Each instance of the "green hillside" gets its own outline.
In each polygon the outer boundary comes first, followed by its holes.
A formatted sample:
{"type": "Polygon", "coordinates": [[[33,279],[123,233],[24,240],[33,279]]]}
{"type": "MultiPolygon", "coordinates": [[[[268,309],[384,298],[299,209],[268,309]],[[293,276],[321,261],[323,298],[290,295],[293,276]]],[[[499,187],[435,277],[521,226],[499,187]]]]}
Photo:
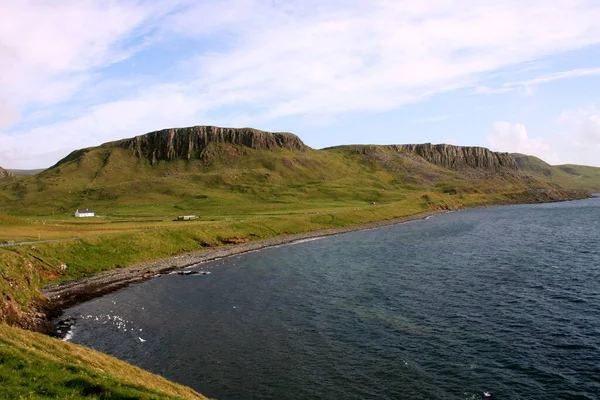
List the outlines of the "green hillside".
{"type": "Polygon", "coordinates": [[[600,192],[600,168],[570,164],[553,166],[536,157],[517,153],[510,155],[516,160],[519,167],[524,173],[528,173],[537,178],[546,180],[557,184],[566,189],[574,189],[585,190],[593,192],[600,192]]]}
{"type": "Polygon", "coordinates": [[[210,143],[206,150],[211,152],[210,160],[186,160],[163,161],[151,166],[147,160],[134,157],[126,150],[118,148],[98,148],[87,152],[77,159],[60,164],[34,177],[0,185],[0,192],[4,196],[3,211],[15,215],[48,214],[71,214],[77,207],[93,207],[99,214],[122,215],[149,215],[179,213],[188,210],[200,210],[204,214],[228,213],[233,208],[242,213],[260,204],[260,208],[267,207],[275,211],[286,211],[299,202],[310,209],[315,201],[374,201],[383,195],[377,189],[387,188],[402,191],[401,187],[390,182],[394,178],[382,170],[374,171],[366,169],[359,164],[350,162],[340,154],[310,150],[304,152],[256,150],[240,146],[210,143]]]}
{"type": "Polygon", "coordinates": [[[518,197],[533,189],[557,189],[556,184],[569,189],[595,190],[600,178],[585,170],[586,175],[574,175],[532,158],[521,169],[447,168],[430,162],[418,154],[388,146],[343,146],[320,150],[305,148],[298,150],[284,148],[272,149],[253,148],[239,144],[208,142],[196,158],[175,157],[171,160],[150,160],[116,143],[75,152],[51,168],[34,176],[4,179],[0,184],[0,213],[18,216],[69,216],[78,208],[93,208],[99,215],[117,217],[169,217],[184,213],[196,213],[217,218],[228,215],[237,215],[296,212],[315,209],[358,206],[370,203],[399,201],[416,192],[435,192],[455,195],[458,200],[463,196],[494,196],[494,201],[518,197]]]}
{"type": "Polygon", "coordinates": [[[560,165],[554,166],[569,175],[569,178],[563,180],[562,185],[565,187],[582,188],[596,192],[600,192],[600,168],[596,167],[583,166],[579,165],[568,164],[564,165],[560,165]]]}

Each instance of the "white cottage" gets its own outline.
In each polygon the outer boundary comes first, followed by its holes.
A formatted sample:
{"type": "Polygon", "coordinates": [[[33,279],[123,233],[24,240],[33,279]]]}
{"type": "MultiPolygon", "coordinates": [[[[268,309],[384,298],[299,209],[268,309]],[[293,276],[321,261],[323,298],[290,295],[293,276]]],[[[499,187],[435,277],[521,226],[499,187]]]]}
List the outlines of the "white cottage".
{"type": "Polygon", "coordinates": [[[89,209],[77,209],[75,213],[75,217],[94,217],[95,215],[94,211],[93,211],[89,209]]]}

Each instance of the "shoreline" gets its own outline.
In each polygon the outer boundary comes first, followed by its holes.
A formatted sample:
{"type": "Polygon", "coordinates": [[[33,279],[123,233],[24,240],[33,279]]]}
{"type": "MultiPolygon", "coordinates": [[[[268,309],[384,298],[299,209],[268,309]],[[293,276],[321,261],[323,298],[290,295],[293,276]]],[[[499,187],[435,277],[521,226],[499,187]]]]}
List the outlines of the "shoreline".
{"type": "Polygon", "coordinates": [[[338,228],[331,228],[281,236],[242,243],[214,247],[178,256],[142,262],[123,268],[118,268],[102,272],[92,276],[45,286],[40,291],[51,303],[49,319],[59,315],[63,309],[121,289],[131,284],[151,279],[157,275],[167,273],[201,263],[277,246],[294,243],[303,240],[337,235],[346,233],[379,228],[417,220],[423,220],[432,216],[459,210],[437,210],[423,212],[403,217],[338,228]]]}
{"type": "MultiPolygon", "coordinates": [[[[122,268],[116,268],[102,272],[92,276],[48,285],[40,289],[40,293],[48,299],[47,303],[43,306],[45,319],[36,330],[48,332],[54,331],[49,321],[61,315],[64,309],[118,290],[133,284],[153,278],[157,275],[171,272],[201,263],[277,246],[289,244],[308,239],[331,236],[352,232],[374,229],[419,220],[425,220],[432,216],[464,210],[465,208],[445,209],[425,211],[407,216],[342,227],[310,231],[294,234],[281,235],[266,239],[213,247],[181,255],[146,261],[122,268]]],[[[561,199],[547,199],[543,201],[531,201],[499,203],[482,205],[468,208],[473,209],[511,205],[548,203],[589,199],[595,197],[587,195],[561,199]]]]}

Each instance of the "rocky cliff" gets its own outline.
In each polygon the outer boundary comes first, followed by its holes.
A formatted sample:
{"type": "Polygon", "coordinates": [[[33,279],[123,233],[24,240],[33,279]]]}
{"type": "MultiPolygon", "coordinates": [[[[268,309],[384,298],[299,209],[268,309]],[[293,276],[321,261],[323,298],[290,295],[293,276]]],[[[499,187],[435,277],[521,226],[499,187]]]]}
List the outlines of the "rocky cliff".
{"type": "Polygon", "coordinates": [[[108,143],[102,146],[124,148],[133,151],[137,157],[146,158],[152,163],[161,160],[169,161],[180,158],[189,160],[199,158],[204,148],[211,142],[246,146],[253,149],[266,150],[285,149],[299,151],[304,151],[308,148],[297,136],[290,133],[272,133],[249,128],[226,128],[210,126],[194,126],[196,127],[167,129],[153,132],[129,139],[108,143]]]}
{"type": "Polygon", "coordinates": [[[0,179],[12,176],[14,175],[10,172],[6,170],[1,167],[0,168],[0,179]]]}
{"type": "Polygon", "coordinates": [[[501,153],[493,152],[486,148],[478,147],[468,147],[443,144],[435,144],[426,143],[422,144],[394,145],[389,147],[398,152],[407,152],[415,154],[436,165],[455,170],[459,170],[468,168],[483,169],[491,171],[496,171],[505,168],[514,170],[518,169],[517,162],[507,153],[501,153]]]}

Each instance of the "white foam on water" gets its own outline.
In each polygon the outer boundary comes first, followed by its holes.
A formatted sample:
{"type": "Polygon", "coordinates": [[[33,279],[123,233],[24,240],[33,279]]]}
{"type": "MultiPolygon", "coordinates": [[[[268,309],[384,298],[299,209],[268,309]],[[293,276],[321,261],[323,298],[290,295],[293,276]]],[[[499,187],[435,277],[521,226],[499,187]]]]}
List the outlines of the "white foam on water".
{"type": "Polygon", "coordinates": [[[290,244],[297,244],[301,243],[310,242],[323,239],[326,237],[324,236],[318,236],[320,237],[316,237],[310,238],[302,239],[289,243],[290,244]]]}
{"type": "Polygon", "coordinates": [[[74,334],[74,325],[72,325],[69,329],[65,335],[61,340],[64,341],[69,341],[73,338],[74,334]]]}

